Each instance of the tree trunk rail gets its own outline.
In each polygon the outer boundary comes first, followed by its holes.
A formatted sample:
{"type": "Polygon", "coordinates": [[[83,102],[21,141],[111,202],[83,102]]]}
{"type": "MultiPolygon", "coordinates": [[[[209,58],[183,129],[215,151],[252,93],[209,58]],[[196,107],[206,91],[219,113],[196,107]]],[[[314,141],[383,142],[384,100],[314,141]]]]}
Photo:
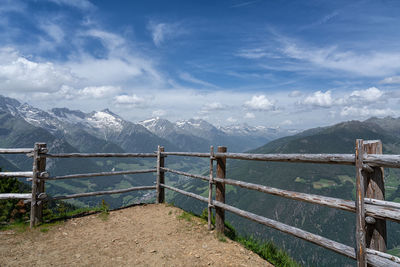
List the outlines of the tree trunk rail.
{"type": "Polygon", "coordinates": [[[31,171],[27,171],[29,172],[0,172],[0,178],[6,178],[23,177],[31,177],[33,176],[33,172],[31,171]]]}
{"type": "Polygon", "coordinates": [[[127,193],[127,192],[143,190],[152,190],[156,189],[156,186],[139,186],[137,187],[129,187],[131,188],[113,190],[103,191],[92,192],[75,194],[70,195],[58,196],[53,196],[55,197],[47,196],[46,198],[40,199],[45,201],[52,200],[59,200],[76,198],[83,197],[96,196],[100,195],[115,194],[127,193]]]}
{"type": "Polygon", "coordinates": [[[102,172],[96,173],[76,174],[67,175],[61,176],[48,177],[44,176],[40,176],[40,179],[47,180],[60,180],[64,179],[81,178],[99,177],[104,176],[128,175],[135,174],[152,173],[156,172],[156,169],[145,169],[141,170],[123,171],[102,172]]]}
{"type": "Polygon", "coordinates": [[[161,154],[165,156],[171,155],[172,156],[183,156],[194,157],[198,157],[209,158],[210,157],[210,153],[206,153],[190,152],[162,152],[161,154]]]}
{"type": "Polygon", "coordinates": [[[0,148],[0,154],[26,154],[31,153],[35,150],[32,148],[0,148]]]}
{"type": "MultiPolygon", "coordinates": [[[[209,181],[210,177],[208,176],[204,176],[193,174],[187,172],[179,171],[163,167],[165,168],[161,168],[163,171],[185,176],[189,177],[203,180],[208,181],[209,181]]],[[[215,178],[214,179],[215,181],[215,178]]]]}
{"type": "Polygon", "coordinates": [[[39,155],[42,157],[51,158],[91,158],[106,157],[104,158],[111,157],[134,158],[156,158],[158,154],[152,153],[65,153],[53,154],[47,153],[43,153],[39,155]]]}
{"type": "Polygon", "coordinates": [[[0,193],[0,200],[15,199],[30,199],[32,195],[30,194],[32,193],[0,193]]]}

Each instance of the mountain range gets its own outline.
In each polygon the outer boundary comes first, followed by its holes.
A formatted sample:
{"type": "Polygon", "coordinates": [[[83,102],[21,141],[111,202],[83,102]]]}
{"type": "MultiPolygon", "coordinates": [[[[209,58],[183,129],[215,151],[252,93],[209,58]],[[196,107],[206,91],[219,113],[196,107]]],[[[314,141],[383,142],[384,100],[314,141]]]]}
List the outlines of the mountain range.
{"type": "MultiPolygon", "coordinates": [[[[27,147],[33,147],[35,142],[42,142],[47,143],[51,153],[74,152],[154,152],[160,144],[168,151],[208,151],[211,145],[223,145],[228,146],[234,151],[242,151],[260,146],[270,140],[290,133],[280,129],[269,129],[265,127],[251,127],[246,125],[227,128],[217,127],[201,119],[182,120],[174,123],[164,119],[158,118],[144,120],[138,123],[134,123],[124,119],[108,109],[86,113],[79,110],[72,110],[65,108],[56,108],[46,111],[4,96],[0,96],[0,147],[10,148],[27,147]]],[[[131,169],[141,167],[153,168],[155,163],[148,159],[120,159],[116,160],[88,159],[48,159],[47,168],[51,175],[62,175],[76,173],[131,169]]],[[[47,190],[52,194],[57,194],[97,190],[114,189],[113,185],[123,188],[128,186],[149,184],[149,179],[154,180],[152,175],[143,175],[136,177],[126,175],[112,178],[102,177],[90,180],[86,179],[66,180],[48,183],[47,190]]],[[[6,157],[0,156],[0,162],[4,168],[10,170],[14,169],[27,170],[32,169],[32,160],[24,156],[10,155],[6,157]]],[[[179,160],[171,158],[168,162],[183,170],[199,168],[194,160],[190,159],[179,160]]],[[[129,199],[121,203],[112,197],[111,204],[116,206],[126,204],[129,199]]],[[[92,200],[88,198],[81,201],[86,204],[92,200]]]]}

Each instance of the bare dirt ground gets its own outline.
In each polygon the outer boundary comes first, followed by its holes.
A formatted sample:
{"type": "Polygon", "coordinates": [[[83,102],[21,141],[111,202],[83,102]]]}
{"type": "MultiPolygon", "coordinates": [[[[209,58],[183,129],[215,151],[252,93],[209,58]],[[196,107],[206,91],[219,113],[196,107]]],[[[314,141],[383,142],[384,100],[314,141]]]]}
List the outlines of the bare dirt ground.
{"type": "Polygon", "coordinates": [[[193,217],[189,220],[179,218],[182,210],[162,204],[158,205],[153,204],[149,205],[137,206],[111,212],[106,220],[101,219],[98,214],[72,219],[57,225],[51,226],[46,233],[35,228],[19,234],[12,230],[0,232],[0,266],[272,266],[254,253],[245,249],[240,245],[228,239],[224,242],[219,240],[214,232],[207,231],[207,225],[201,219],[193,217]]]}

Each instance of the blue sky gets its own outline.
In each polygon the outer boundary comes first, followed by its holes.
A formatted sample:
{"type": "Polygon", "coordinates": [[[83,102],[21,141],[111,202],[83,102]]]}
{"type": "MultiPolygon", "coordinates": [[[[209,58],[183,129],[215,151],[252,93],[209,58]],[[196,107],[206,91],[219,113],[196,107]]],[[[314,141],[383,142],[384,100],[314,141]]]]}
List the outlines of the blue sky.
{"type": "Polygon", "coordinates": [[[353,119],[365,119],[371,116],[400,116],[400,1],[277,1],[255,0],[187,1],[96,1],[60,0],[36,1],[0,0],[0,93],[45,109],[65,107],[87,111],[109,108],[129,120],[137,121],[156,116],[174,120],[193,118],[203,118],[215,124],[227,125],[245,122],[252,125],[302,129],[353,119]]]}

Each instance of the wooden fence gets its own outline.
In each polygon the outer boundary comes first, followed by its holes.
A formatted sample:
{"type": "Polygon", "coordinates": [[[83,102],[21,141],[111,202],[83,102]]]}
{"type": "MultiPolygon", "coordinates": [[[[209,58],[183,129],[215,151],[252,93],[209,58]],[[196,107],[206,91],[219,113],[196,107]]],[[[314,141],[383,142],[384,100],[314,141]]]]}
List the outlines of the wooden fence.
{"type": "Polygon", "coordinates": [[[163,147],[159,146],[156,153],[79,153],[49,154],[45,143],[36,143],[33,149],[0,149],[0,154],[26,154],[34,158],[32,171],[26,172],[0,172],[0,177],[27,177],[32,183],[32,194],[18,194],[12,193],[0,194],[0,199],[24,199],[31,203],[30,227],[34,226],[42,220],[42,206],[45,201],[111,194],[116,194],[140,190],[156,190],[156,203],[161,203],[165,201],[165,188],[204,202],[208,204],[208,225],[211,230],[211,223],[212,209],[215,209],[215,228],[219,233],[224,233],[224,212],[227,211],[280,231],[297,237],[356,260],[358,266],[400,266],[400,258],[385,253],[387,240],[386,225],[386,219],[400,223],[400,203],[384,201],[384,184],[383,167],[390,168],[400,168],[400,155],[382,155],[382,143],[376,140],[372,141],[365,141],[357,139],[355,149],[355,154],[264,154],[228,153],[226,147],[219,147],[215,153],[212,146],[209,153],[179,152],[165,152],[163,147]],[[225,178],[227,159],[253,160],[260,161],[287,162],[349,165],[355,166],[356,186],[356,197],[355,201],[291,191],[225,178]],[[225,185],[232,185],[273,195],[320,205],[356,213],[356,248],[352,247],[277,221],[225,204],[225,185]],[[46,158],[73,158],[76,157],[86,158],[93,157],[126,157],[157,158],[157,166],[153,169],[77,174],[61,176],[51,176],[46,170],[46,158]],[[152,173],[156,173],[156,186],[142,186],[116,190],[94,192],[52,197],[45,193],[45,180],[54,180],[130,174],[152,173]],[[179,156],[209,158],[210,167],[208,176],[197,175],[167,168],[164,161],[166,156],[179,156]],[[209,185],[209,193],[208,198],[165,184],[165,173],[171,173],[208,181],[209,185]],[[215,199],[211,198],[214,186],[216,191],[215,199]],[[216,176],[212,171],[216,161],[216,176]]]}

